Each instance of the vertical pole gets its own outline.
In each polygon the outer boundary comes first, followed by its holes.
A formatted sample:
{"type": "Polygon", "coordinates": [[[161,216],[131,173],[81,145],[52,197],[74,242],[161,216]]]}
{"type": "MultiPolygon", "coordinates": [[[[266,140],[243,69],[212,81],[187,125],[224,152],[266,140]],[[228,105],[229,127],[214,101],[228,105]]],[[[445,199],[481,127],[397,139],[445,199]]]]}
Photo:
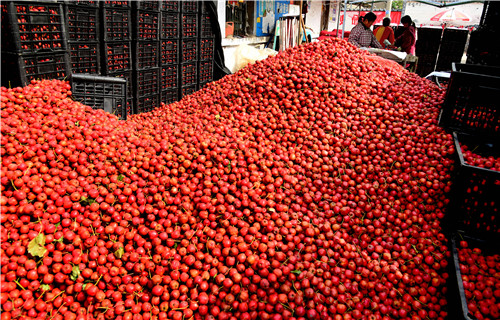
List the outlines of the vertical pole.
{"type": "Polygon", "coordinates": [[[343,26],[342,35],[342,39],[344,39],[345,26],[347,17],[346,14],[347,4],[347,0],[344,0],[344,13],[343,26]]]}
{"type": "Polygon", "coordinates": [[[392,0],[386,0],[385,15],[385,17],[389,17],[390,18],[392,7],[392,0]]]}

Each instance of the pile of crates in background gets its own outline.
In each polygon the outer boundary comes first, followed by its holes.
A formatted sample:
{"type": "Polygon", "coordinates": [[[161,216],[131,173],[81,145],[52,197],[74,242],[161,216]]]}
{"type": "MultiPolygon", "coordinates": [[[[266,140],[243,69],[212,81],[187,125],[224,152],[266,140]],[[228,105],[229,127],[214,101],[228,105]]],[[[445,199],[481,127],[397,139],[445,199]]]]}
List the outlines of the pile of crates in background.
{"type": "Polygon", "coordinates": [[[24,84],[36,79],[65,79],[70,71],[66,37],[66,29],[63,4],[55,2],[30,2],[26,1],[12,2],[1,2],[2,17],[2,82],[4,86],[24,84]]]}
{"type": "MultiPolygon", "coordinates": [[[[2,52],[2,78],[12,79],[13,86],[24,85],[34,79],[46,78],[69,79],[71,74],[84,74],[99,76],[124,78],[127,82],[126,115],[150,111],[159,106],[161,102],[170,103],[194,92],[213,80],[214,35],[210,17],[203,1],[74,1],[61,1],[32,2],[20,1],[2,2],[2,50],[8,49],[13,52],[2,52]]],[[[96,83],[106,78],[100,77],[89,77],[96,83]]],[[[8,85],[3,79],[1,84],[8,85]]]]}
{"type": "MultiPolygon", "coordinates": [[[[500,158],[500,110],[498,102],[500,98],[500,68],[454,63],[443,107],[439,119],[439,125],[443,127],[453,135],[455,151],[455,170],[452,177],[452,187],[450,193],[450,200],[446,216],[447,223],[442,225],[448,226],[454,246],[453,250],[457,284],[453,284],[457,291],[457,301],[461,306],[460,310],[464,314],[453,318],[473,319],[469,315],[460,269],[457,247],[458,242],[465,238],[474,239],[470,242],[482,247],[486,243],[490,242],[496,245],[500,239],[500,205],[499,201],[500,189],[500,171],[495,170],[495,161],[500,158]]],[[[497,245],[494,250],[499,253],[497,245]]]]}

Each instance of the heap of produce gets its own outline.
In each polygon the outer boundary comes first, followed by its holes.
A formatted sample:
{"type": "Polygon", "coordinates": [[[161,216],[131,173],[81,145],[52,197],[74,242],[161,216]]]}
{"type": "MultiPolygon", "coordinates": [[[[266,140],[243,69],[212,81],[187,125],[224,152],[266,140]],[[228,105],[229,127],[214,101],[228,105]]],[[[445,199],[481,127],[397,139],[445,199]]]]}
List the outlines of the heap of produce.
{"type": "Polygon", "coordinates": [[[448,248],[440,223],[445,213],[453,153],[452,138],[437,126],[437,116],[445,92],[429,81],[356,48],[342,40],[332,39],[292,48],[221,79],[182,100],[125,121],[72,100],[68,82],[40,80],[23,88],[1,89],[1,319],[145,319],[444,319],[447,314],[446,288],[448,248]]]}

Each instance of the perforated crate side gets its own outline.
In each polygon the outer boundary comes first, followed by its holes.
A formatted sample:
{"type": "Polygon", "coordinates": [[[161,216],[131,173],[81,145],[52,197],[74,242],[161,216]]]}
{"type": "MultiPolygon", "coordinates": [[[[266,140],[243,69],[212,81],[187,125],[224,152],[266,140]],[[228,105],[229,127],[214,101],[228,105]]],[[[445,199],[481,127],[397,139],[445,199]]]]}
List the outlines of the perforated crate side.
{"type": "Polygon", "coordinates": [[[199,1],[186,0],[182,0],[184,1],[181,1],[181,12],[186,13],[195,13],[199,12],[199,1]]]}
{"type": "Polygon", "coordinates": [[[179,12],[180,10],[179,1],[175,0],[160,0],[160,10],[168,12],[179,12]]]}
{"type": "Polygon", "coordinates": [[[137,9],[142,10],[156,11],[156,12],[160,10],[160,2],[162,1],[155,1],[139,0],[135,0],[134,2],[136,5],[137,9]]]}
{"type": "Polygon", "coordinates": [[[2,3],[2,50],[26,54],[41,53],[49,51],[55,52],[66,50],[66,35],[63,5],[58,3],[24,2],[12,2],[2,3]]]}
{"type": "Polygon", "coordinates": [[[456,154],[456,160],[457,164],[453,178],[453,183],[451,193],[453,197],[450,202],[448,210],[448,219],[454,222],[457,230],[464,231],[472,235],[477,235],[481,237],[485,237],[489,235],[500,234],[500,223],[498,219],[500,207],[498,196],[500,193],[500,172],[485,168],[478,167],[470,164],[466,160],[462,151],[462,146],[466,146],[475,153],[486,157],[491,156],[496,158],[500,157],[500,149],[498,145],[498,140],[494,141],[486,141],[477,137],[454,132],[453,135],[456,154]]]}
{"type": "Polygon", "coordinates": [[[198,15],[196,14],[192,14],[182,13],[181,18],[182,16],[181,27],[181,37],[184,38],[197,38],[198,36],[198,15]]]}
{"type": "Polygon", "coordinates": [[[126,8],[130,8],[132,4],[132,1],[128,1],[127,0],[123,1],[103,1],[104,8],[105,7],[109,7],[126,8]]]}
{"type": "Polygon", "coordinates": [[[444,104],[439,119],[439,124],[447,130],[480,135],[485,136],[493,136],[500,137],[500,104],[497,102],[500,101],[500,68],[490,67],[486,68],[474,67],[465,67],[462,65],[460,70],[452,71],[448,87],[444,104]],[[478,69],[478,73],[474,73],[474,69],[478,69]]]}
{"type": "Polygon", "coordinates": [[[104,41],[127,41],[131,40],[132,35],[131,28],[132,23],[131,18],[131,10],[128,8],[105,7],[103,10],[103,19],[104,41]]]}
{"type": "Polygon", "coordinates": [[[99,44],[98,42],[77,42],[75,43],[69,43],[70,51],[70,57],[71,67],[72,73],[81,73],[98,74],[100,73],[99,44]]]}
{"type": "Polygon", "coordinates": [[[180,92],[181,97],[179,98],[182,98],[186,96],[190,95],[197,91],[197,85],[188,85],[190,86],[185,86],[181,87],[180,92]]]}
{"type": "Polygon", "coordinates": [[[138,10],[136,14],[137,14],[135,25],[136,31],[136,40],[159,40],[159,24],[160,20],[159,16],[159,12],[153,12],[141,10],[138,10]]]}
{"type": "Polygon", "coordinates": [[[163,66],[160,68],[161,76],[160,74],[161,80],[161,90],[177,88],[178,86],[178,79],[179,75],[178,70],[178,65],[165,65],[167,66],[163,66]]]}
{"type": "Polygon", "coordinates": [[[179,90],[177,89],[168,89],[170,90],[165,90],[161,91],[160,96],[160,102],[165,104],[169,104],[174,102],[179,101],[179,90]]]}
{"type": "Polygon", "coordinates": [[[211,61],[200,61],[199,64],[198,75],[199,73],[199,82],[201,83],[205,83],[209,82],[213,80],[213,62],[211,61]]]}
{"type": "Polygon", "coordinates": [[[120,119],[126,119],[127,115],[127,104],[126,79],[88,75],[72,75],[71,80],[73,99],[82,103],[95,109],[101,109],[109,113],[117,115],[120,119]]]}
{"type": "Polygon", "coordinates": [[[132,70],[132,49],[131,42],[125,41],[127,42],[104,42],[104,63],[106,63],[105,69],[107,74],[114,72],[123,71],[128,71],[132,70]]]}
{"type": "Polygon", "coordinates": [[[179,46],[179,40],[175,39],[170,39],[172,40],[162,40],[160,45],[161,45],[160,59],[161,65],[176,64],[180,63],[179,62],[180,49],[179,46]]]}
{"type": "Polygon", "coordinates": [[[3,52],[1,56],[2,62],[2,84],[7,87],[22,86],[29,84],[31,80],[46,79],[58,79],[63,80],[69,75],[70,71],[69,57],[66,52],[58,53],[32,54],[7,53],[3,52]]]}
{"type": "Polygon", "coordinates": [[[100,1],[96,0],[95,1],[89,0],[64,0],[64,3],[68,5],[75,5],[85,7],[93,7],[98,8],[99,6],[100,1]]]}
{"type": "Polygon", "coordinates": [[[198,57],[198,40],[196,39],[183,39],[180,41],[181,47],[181,62],[184,63],[189,62],[196,61],[198,57]]]}
{"type": "Polygon", "coordinates": [[[136,92],[137,97],[147,96],[159,93],[160,77],[159,68],[152,68],[154,69],[140,70],[135,71],[135,79],[136,83],[135,87],[137,91],[136,92]]]}
{"type": "Polygon", "coordinates": [[[197,68],[197,64],[195,61],[194,63],[190,63],[182,64],[179,66],[181,70],[180,69],[180,74],[181,78],[180,85],[182,87],[194,85],[196,84],[198,79],[197,68]]]}
{"type": "Polygon", "coordinates": [[[165,39],[178,38],[180,37],[180,18],[179,13],[161,12],[160,23],[160,35],[161,39],[165,39]]]}
{"type": "Polygon", "coordinates": [[[213,31],[211,19],[211,16],[207,14],[201,14],[200,17],[200,33],[199,33],[201,38],[213,38],[215,37],[215,33],[213,31]]]}
{"type": "Polygon", "coordinates": [[[99,11],[97,7],[88,7],[84,6],[66,5],[66,17],[67,25],[68,41],[72,42],[77,41],[100,41],[99,20],[99,11]]]}
{"type": "Polygon", "coordinates": [[[123,71],[114,72],[107,75],[110,77],[114,77],[121,78],[126,80],[127,90],[127,99],[131,99],[133,96],[133,73],[131,70],[125,71],[121,70],[123,71]]]}
{"type": "Polygon", "coordinates": [[[137,70],[151,68],[155,68],[159,66],[159,62],[160,50],[158,41],[135,41],[135,65],[137,70]]]}
{"type": "Polygon", "coordinates": [[[159,94],[155,94],[146,96],[136,98],[136,107],[137,113],[141,113],[153,111],[155,109],[160,106],[159,94]]]}
{"type": "Polygon", "coordinates": [[[213,60],[214,56],[214,39],[208,38],[210,39],[202,39],[204,38],[200,39],[200,49],[199,60],[213,60]]]}

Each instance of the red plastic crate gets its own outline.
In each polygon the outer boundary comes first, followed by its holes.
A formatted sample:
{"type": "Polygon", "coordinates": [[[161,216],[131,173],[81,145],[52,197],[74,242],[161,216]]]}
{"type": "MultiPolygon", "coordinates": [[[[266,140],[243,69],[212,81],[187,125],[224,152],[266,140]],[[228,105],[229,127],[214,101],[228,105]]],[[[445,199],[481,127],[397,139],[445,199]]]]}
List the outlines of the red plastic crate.
{"type": "Polygon", "coordinates": [[[137,13],[137,21],[135,25],[137,29],[136,40],[158,40],[159,26],[159,12],[152,12],[140,10],[137,13]]]}
{"type": "Polygon", "coordinates": [[[161,71],[161,90],[177,88],[178,86],[178,65],[170,65],[166,66],[162,66],[160,69],[161,71]]]}
{"type": "Polygon", "coordinates": [[[105,41],[126,41],[131,40],[131,10],[127,8],[114,8],[116,7],[108,8],[105,7],[103,10],[104,38],[105,41]]]}
{"type": "Polygon", "coordinates": [[[137,91],[135,96],[139,97],[146,96],[154,94],[158,94],[159,90],[160,81],[159,68],[155,68],[153,69],[141,70],[137,70],[135,73],[136,87],[135,85],[137,91]]]}
{"type": "Polygon", "coordinates": [[[71,67],[72,73],[81,73],[98,74],[100,73],[99,50],[99,46],[98,42],[78,42],[74,43],[69,43],[70,49],[70,57],[71,67]]]}
{"type": "Polygon", "coordinates": [[[181,42],[181,62],[183,63],[195,61],[197,60],[198,47],[197,43],[198,43],[197,39],[182,39],[181,42]]]}
{"type": "Polygon", "coordinates": [[[198,36],[198,15],[196,14],[187,14],[183,13],[182,15],[181,32],[181,37],[184,38],[197,38],[198,36]]]}
{"type": "Polygon", "coordinates": [[[180,65],[181,71],[180,69],[181,79],[181,85],[182,87],[189,86],[193,85],[197,83],[197,64],[195,63],[185,63],[187,64],[182,64],[180,65]]]}
{"type": "Polygon", "coordinates": [[[200,42],[200,53],[199,60],[213,60],[214,56],[214,39],[201,39],[200,42]]]}
{"type": "Polygon", "coordinates": [[[198,75],[199,73],[199,81],[200,83],[204,83],[209,82],[213,80],[213,61],[200,61],[199,64],[198,75]]]}
{"type": "Polygon", "coordinates": [[[56,3],[22,2],[9,2],[1,4],[2,10],[2,50],[23,53],[32,53],[52,51],[66,51],[66,35],[63,11],[63,5],[56,3]]]}
{"type": "Polygon", "coordinates": [[[174,13],[162,12],[160,20],[161,20],[160,25],[160,37],[163,39],[179,38],[180,32],[180,26],[179,15],[178,13],[174,13]]]}
{"type": "Polygon", "coordinates": [[[165,40],[161,41],[161,50],[160,55],[161,65],[173,64],[177,64],[179,61],[179,40],[174,39],[172,40],[165,40]]]}
{"type": "Polygon", "coordinates": [[[76,6],[68,5],[66,9],[66,17],[67,25],[68,41],[99,41],[99,20],[98,9],[94,7],[76,6]]]}
{"type": "Polygon", "coordinates": [[[135,65],[137,70],[141,69],[154,68],[159,67],[159,54],[160,56],[159,41],[136,41],[135,44],[135,65]]]}
{"type": "Polygon", "coordinates": [[[175,102],[179,100],[179,91],[176,89],[170,89],[168,90],[163,90],[160,94],[160,102],[164,103],[165,104],[169,104],[175,102]]]}
{"type": "Polygon", "coordinates": [[[104,61],[106,64],[106,72],[128,71],[132,69],[132,61],[131,42],[106,42],[104,46],[104,61]]]}

